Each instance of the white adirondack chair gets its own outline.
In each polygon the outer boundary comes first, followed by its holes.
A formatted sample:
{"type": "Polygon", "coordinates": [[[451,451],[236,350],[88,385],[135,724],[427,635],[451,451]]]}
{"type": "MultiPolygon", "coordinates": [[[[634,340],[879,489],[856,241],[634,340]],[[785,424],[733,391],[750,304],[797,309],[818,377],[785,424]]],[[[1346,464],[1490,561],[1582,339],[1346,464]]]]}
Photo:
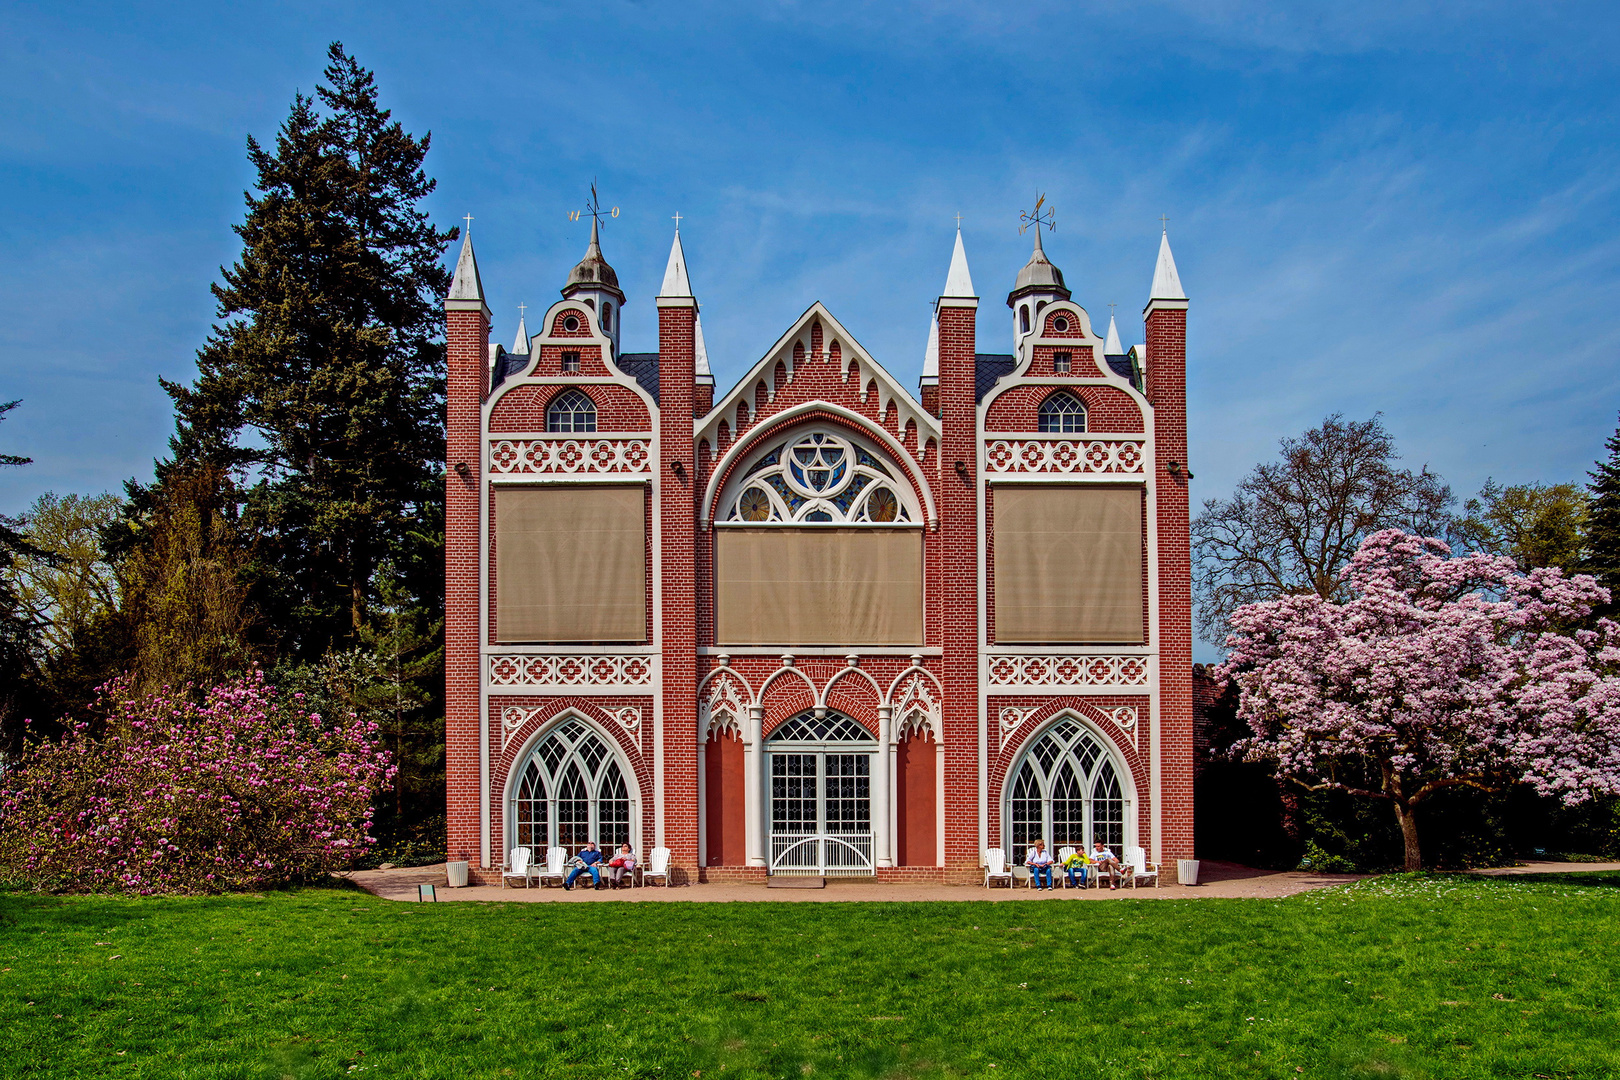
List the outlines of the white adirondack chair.
{"type": "Polygon", "coordinates": [[[1149,863],[1146,859],[1145,850],[1139,846],[1130,846],[1125,848],[1124,875],[1129,885],[1134,888],[1140,879],[1150,879],[1156,889],[1158,884],[1160,866],[1156,863],[1149,863]]]}
{"type": "Polygon", "coordinates": [[[984,858],[985,874],[985,884],[988,889],[995,880],[1004,880],[1011,889],[1013,878],[1012,872],[1006,868],[1004,851],[999,848],[986,849],[984,858]]]}
{"type": "Polygon", "coordinates": [[[669,866],[671,858],[671,851],[666,847],[655,847],[650,853],[650,861],[642,873],[642,885],[650,885],[654,878],[660,879],[663,886],[669,887],[669,866]]]}
{"type": "Polygon", "coordinates": [[[505,889],[508,878],[518,878],[522,880],[527,888],[528,880],[530,875],[529,868],[531,853],[527,846],[512,848],[509,854],[508,867],[501,875],[501,887],[505,889]]]}
{"type": "Polygon", "coordinates": [[[1063,865],[1075,851],[1074,846],[1064,846],[1059,849],[1054,867],[1054,887],[1057,887],[1060,877],[1067,888],[1068,874],[1063,865]]]}
{"type": "Polygon", "coordinates": [[[560,847],[549,847],[547,851],[546,865],[544,869],[535,868],[535,876],[539,885],[543,886],[548,882],[553,882],[559,886],[564,883],[566,874],[564,869],[565,851],[560,847]]]}

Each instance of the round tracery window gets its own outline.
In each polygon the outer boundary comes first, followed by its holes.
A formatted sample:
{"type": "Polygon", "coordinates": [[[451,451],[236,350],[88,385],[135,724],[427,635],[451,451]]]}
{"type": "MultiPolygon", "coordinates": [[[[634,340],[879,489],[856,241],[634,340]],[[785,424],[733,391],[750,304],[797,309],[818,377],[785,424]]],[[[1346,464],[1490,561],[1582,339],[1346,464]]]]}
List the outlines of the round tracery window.
{"type": "Polygon", "coordinates": [[[908,523],[916,519],[894,470],[870,450],[842,436],[824,431],[811,431],[777,445],[753,461],[731,485],[738,493],[724,503],[718,520],[745,523],[908,523]]]}
{"type": "Polygon", "coordinates": [[[570,314],[564,317],[562,325],[565,331],[572,332],[577,331],[580,326],[580,322],[577,316],[570,314]]]}
{"type": "Polygon", "coordinates": [[[1056,316],[1053,321],[1053,328],[1056,333],[1066,333],[1069,329],[1069,322],[1067,318],[1063,316],[1056,316]]]}

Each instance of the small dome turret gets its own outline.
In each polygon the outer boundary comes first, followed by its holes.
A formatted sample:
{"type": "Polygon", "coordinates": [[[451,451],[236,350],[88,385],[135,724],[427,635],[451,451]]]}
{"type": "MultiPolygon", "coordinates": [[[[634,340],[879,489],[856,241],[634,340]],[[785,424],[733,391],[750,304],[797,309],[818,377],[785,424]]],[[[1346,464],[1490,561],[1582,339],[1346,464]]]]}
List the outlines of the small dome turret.
{"type": "Polygon", "coordinates": [[[576,289],[585,289],[610,291],[618,295],[618,299],[622,302],[623,297],[615,270],[605,260],[600,246],[597,222],[593,218],[591,236],[587,251],[582,259],[570,272],[567,283],[562,291],[564,298],[570,297],[576,289]]]}

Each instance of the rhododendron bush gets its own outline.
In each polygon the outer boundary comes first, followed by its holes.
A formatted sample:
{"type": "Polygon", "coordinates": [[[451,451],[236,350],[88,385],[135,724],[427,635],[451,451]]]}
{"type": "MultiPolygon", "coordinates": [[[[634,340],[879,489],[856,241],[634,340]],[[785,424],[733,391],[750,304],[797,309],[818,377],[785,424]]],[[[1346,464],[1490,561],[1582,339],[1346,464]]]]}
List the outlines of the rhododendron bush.
{"type": "Polygon", "coordinates": [[[1229,658],[1214,674],[1237,682],[1240,714],[1252,733],[1233,748],[1249,760],[1274,760],[1279,773],[1314,788],[1334,788],[1391,802],[1402,830],[1407,870],[1422,867],[1416,810],[1437,793],[1463,784],[1491,790],[1520,782],[1570,805],[1620,790],[1620,625],[1603,619],[1594,628],[1561,633],[1608,599],[1608,591],[1587,575],[1568,578],[1552,567],[1519,573],[1509,558],[1483,555],[1453,557],[1443,542],[1387,529],[1368,538],[1342,572],[1349,596],[1337,604],[1312,593],[1240,607],[1230,619],[1229,658]]]}
{"type": "Polygon", "coordinates": [[[200,704],[169,693],[132,697],[123,681],[103,687],[104,734],[96,738],[87,723],[76,723],[62,741],[34,743],[0,783],[0,871],[10,883],[60,891],[215,892],[307,880],[345,866],[371,845],[372,797],[393,774],[388,752],[378,746],[377,725],[351,717],[327,717],[302,708],[299,695],[283,702],[258,673],[208,690],[200,704]]]}

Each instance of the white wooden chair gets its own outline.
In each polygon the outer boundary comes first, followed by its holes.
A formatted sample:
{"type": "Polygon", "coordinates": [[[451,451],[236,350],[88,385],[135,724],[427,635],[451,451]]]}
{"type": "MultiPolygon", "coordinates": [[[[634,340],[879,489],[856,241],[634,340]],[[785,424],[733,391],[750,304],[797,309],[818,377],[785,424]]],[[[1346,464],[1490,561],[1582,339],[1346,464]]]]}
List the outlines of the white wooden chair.
{"type": "Polygon", "coordinates": [[[1011,889],[1013,882],[1013,876],[1010,870],[1006,867],[1004,850],[998,848],[986,849],[984,857],[985,875],[985,885],[988,889],[994,881],[1004,880],[1011,889]]]}
{"type": "Polygon", "coordinates": [[[669,887],[669,866],[671,858],[671,851],[666,847],[657,847],[651,850],[649,863],[641,873],[643,885],[650,885],[654,878],[660,879],[663,886],[669,887]]]}
{"type": "Polygon", "coordinates": [[[1125,848],[1125,854],[1123,874],[1129,887],[1136,887],[1140,879],[1150,879],[1154,887],[1158,888],[1160,867],[1158,863],[1151,863],[1146,860],[1145,850],[1139,846],[1130,846],[1125,848]]]}
{"type": "Polygon", "coordinates": [[[530,865],[531,853],[529,847],[521,846],[510,850],[507,869],[503,870],[501,877],[501,887],[505,889],[508,878],[518,878],[522,880],[527,888],[530,872],[530,865]]]}
{"type": "Polygon", "coordinates": [[[543,886],[548,882],[553,882],[559,886],[563,884],[566,876],[564,868],[565,852],[562,847],[549,847],[546,854],[546,865],[543,871],[536,866],[534,872],[538,885],[543,886]]]}
{"type": "Polygon", "coordinates": [[[1064,866],[1067,861],[1075,852],[1074,846],[1064,846],[1059,849],[1054,867],[1054,887],[1057,887],[1059,878],[1061,877],[1063,886],[1067,888],[1068,873],[1064,866]]]}

